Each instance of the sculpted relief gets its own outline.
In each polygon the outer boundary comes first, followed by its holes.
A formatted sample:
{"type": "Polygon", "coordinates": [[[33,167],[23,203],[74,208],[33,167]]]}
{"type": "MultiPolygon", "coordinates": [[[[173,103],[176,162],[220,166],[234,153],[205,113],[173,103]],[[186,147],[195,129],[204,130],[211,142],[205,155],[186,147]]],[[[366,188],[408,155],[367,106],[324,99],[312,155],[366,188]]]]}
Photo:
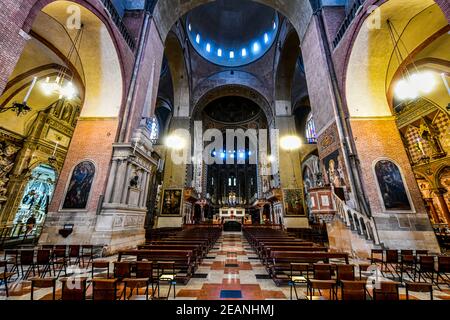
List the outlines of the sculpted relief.
{"type": "Polygon", "coordinates": [[[5,141],[0,143],[0,202],[6,201],[7,186],[9,179],[9,175],[14,165],[15,154],[19,151],[19,147],[18,147],[5,141]]]}

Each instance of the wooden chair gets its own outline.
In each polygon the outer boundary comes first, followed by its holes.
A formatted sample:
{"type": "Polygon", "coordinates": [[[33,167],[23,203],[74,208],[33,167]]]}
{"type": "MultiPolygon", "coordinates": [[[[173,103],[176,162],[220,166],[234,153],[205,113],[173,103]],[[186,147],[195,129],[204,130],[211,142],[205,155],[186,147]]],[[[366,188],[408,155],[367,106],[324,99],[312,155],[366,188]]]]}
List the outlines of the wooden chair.
{"type": "Polygon", "coordinates": [[[103,273],[99,275],[94,273],[100,269],[106,271],[106,277],[107,279],[110,278],[110,263],[107,261],[94,261],[92,262],[91,271],[91,277],[94,278],[100,278],[103,273]]]}
{"type": "Polygon", "coordinates": [[[330,290],[330,299],[334,300],[336,297],[336,291],[335,293],[336,285],[336,280],[332,280],[332,274],[333,272],[331,264],[314,264],[313,267],[314,275],[314,279],[308,279],[308,288],[309,294],[311,301],[313,298],[314,292],[316,288],[321,296],[322,296],[321,290],[330,290]]]}
{"type": "Polygon", "coordinates": [[[297,290],[296,285],[305,284],[309,283],[308,282],[309,276],[308,271],[309,273],[309,264],[307,263],[291,263],[290,266],[291,267],[289,280],[290,290],[290,300],[292,300],[293,296],[293,292],[294,290],[297,301],[299,299],[297,290]],[[305,278],[304,274],[305,272],[306,276],[305,278]]]}
{"type": "Polygon", "coordinates": [[[92,299],[94,300],[113,301],[117,300],[117,279],[100,279],[94,278],[93,280],[92,278],[93,292],[92,299]]]}
{"type": "Polygon", "coordinates": [[[16,273],[14,272],[8,272],[8,262],[6,261],[0,261],[0,268],[4,269],[1,271],[0,272],[0,283],[4,284],[6,293],[6,297],[9,297],[8,282],[16,273]]]}
{"type": "Polygon", "coordinates": [[[81,258],[81,262],[83,267],[85,267],[85,259],[87,259],[87,267],[89,267],[89,264],[93,262],[94,258],[94,249],[93,245],[82,245],[81,248],[81,254],[80,252],[81,258]]]}
{"type": "Polygon", "coordinates": [[[144,278],[148,278],[152,289],[152,293],[154,290],[154,267],[152,262],[148,261],[137,261],[135,265],[135,270],[136,278],[140,279],[144,278]]]}
{"type": "Polygon", "coordinates": [[[123,279],[124,286],[124,290],[123,297],[124,295],[124,300],[142,300],[142,298],[139,294],[139,289],[145,289],[145,300],[148,300],[149,294],[149,289],[150,279],[148,278],[127,278],[123,279]],[[127,288],[130,288],[130,293],[127,299],[127,288]],[[136,290],[136,294],[137,295],[133,296],[133,291],[136,290]]]}
{"type": "Polygon", "coordinates": [[[21,250],[20,253],[20,265],[22,277],[22,279],[27,279],[32,271],[34,276],[36,275],[35,271],[34,254],[34,250],[21,250]],[[24,273],[24,267],[28,266],[26,267],[28,267],[24,273]]]}
{"type": "Polygon", "coordinates": [[[354,281],[355,279],[355,270],[354,265],[341,264],[337,264],[336,266],[337,274],[337,282],[339,285],[342,280],[350,281],[354,281]]]}
{"type": "Polygon", "coordinates": [[[79,245],[69,245],[68,252],[68,261],[70,265],[72,263],[72,259],[75,259],[74,265],[80,264],[81,255],[80,254],[80,250],[81,246],[79,245]]]}
{"type": "Polygon", "coordinates": [[[414,281],[415,283],[417,273],[419,274],[418,278],[418,282],[420,282],[422,278],[425,282],[427,278],[431,279],[431,283],[432,282],[434,281],[435,265],[435,256],[430,256],[422,255],[418,257],[417,265],[414,276],[414,281]]]}
{"type": "Polygon", "coordinates": [[[405,273],[413,280],[414,276],[416,268],[416,261],[415,257],[412,253],[411,254],[412,250],[402,250],[400,262],[400,282],[403,282],[404,278],[404,273],[405,273]]]}
{"type": "Polygon", "coordinates": [[[31,300],[34,300],[34,292],[36,288],[42,289],[47,288],[52,288],[52,299],[50,300],[55,300],[56,292],[56,278],[32,278],[31,281],[31,300]]]}
{"type": "Polygon", "coordinates": [[[409,300],[409,292],[428,292],[430,295],[430,300],[433,300],[433,285],[428,283],[419,283],[409,282],[405,282],[406,292],[406,299],[409,300]]]}
{"type": "Polygon", "coordinates": [[[370,261],[371,259],[371,264],[376,264],[378,263],[382,264],[384,261],[384,250],[382,249],[372,249],[371,252],[371,256],[370,261]]]}
{"type": "Polygon", "coordinates": [[[47,273],[47,272],[50,273],[50,277],[51,275],[51,265],[52,261],[51,256],[51,251],[47,249],[39,249],[38,251],[37,249],[36,264],[38,272],[38,273],[43,279],[47,273]],[[39,267],[42,267],[42,274],[39,267]]]}
{"type": "Polygon", "coordinates": [[[122,281],[122,279],[127,278],[131,278],[131,262],[114,262],[114,278],[118,279],[118,281],[122,281]]]}
{"type": "Polygon", "coordinates": [[[7,265],[11,265],[12,267],[7,269],[11,272],[17,272],[17,276],[20,277],[19,270],[19,250],[15,249],[5,249],[4,252],[4,259],[7,263],[7,265]]]}
{"type": "Polygon", "coordinates": [[[397,272],[397,268],[399,261],[398,250],[386,250],[385,255],[384,267],[386,268],[383,270],[388,272],[392,275],[399,276],[397,272]]]}
{"type": "Polygon", "coordinates": [[[437,285],[439,286],[439,278],[441,278],[448,286],[450,283],[450,275],[449,277],[450,271],[450,256],[439,256],[438,259],[437,277],[436,280],[437,285]]]}
{"type": "Polygon", "coordinates": [[[59,280],[62,282],[61,296],[61,300],[68,301],[81,301],[86,300],[87,282],[87,278],[63,278],[59,280]]]}
{"type": "Polygon", "coordinates": [[[379,288],[375,287],[373,290],[373,299],[376,300],[399,300],[399,287],[400,283],[396,282],[381,282],[379,283],[378,284],[379,288]]]}
{"type": "Polygon", "coordinates": [[[366,280],[356,280],[355,281],[341,280],[341,292],[342,300],[366,300],[367,298],[366,280]]]}
{"type": "Polygon", "coordinates": [[[53,265],[55,276],[56,272],[55,267],[58,267],[59,271],[57,277],[58,279],[62,271],[64,271],[64,274],[67,278],[67,262],[66,249],[59,248],[57,248],[61,246],[55,246],[55,248],[53,252],[53,265]]]}
{"type": "MultiPolygon", "coordinates": [[[[173,291],[174,299],[176,296],[176,280],[175,261],[157,261],[156,264],[157,273],[155,294],[156,292],[158,293],[157,299],[169,299],[170,293],[173,285],[173,291]],[[168,291],[167,296],[161,298],[160,291],[161,283],[165,283],[164,282],[168,283],[169,287],[168,291]]],[[[155,298],[154,295],[153,293],[153,298],[155,298]]]]}

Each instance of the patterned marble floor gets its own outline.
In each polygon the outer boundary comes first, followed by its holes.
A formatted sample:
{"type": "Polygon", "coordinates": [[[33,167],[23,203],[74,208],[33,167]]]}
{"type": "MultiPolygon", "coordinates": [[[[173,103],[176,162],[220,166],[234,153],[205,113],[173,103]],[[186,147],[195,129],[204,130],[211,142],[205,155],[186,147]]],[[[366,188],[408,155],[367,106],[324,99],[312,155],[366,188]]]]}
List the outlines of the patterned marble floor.
{"type": "MultiPolygon", "coordinates": [[[[290,298],[290,289],[288,285],[278,286],[269,277],[264,267],[241,233],[224,233],[199,267],[194,276],[186,285],[176,285],[176,300],[285,300],[290,298]]],[[[30,281],[17,280],[10,284],[10,297],[6,298],[4,289],[0,286],[0,300],[30,300],[30,281]]],[[[445,286],[439,290],[434,290],[434,299],[439,300],[450,300],[450,288],[445,286]]],[[[77,267],[68,268],[69,275],[90,277],[90,269],[81,269],[77,267]]],[[[51,299],[51,289],[40,289],[35,292],[35,299],[51,299]]],[[[410,293],[410,299],[428,300],[430,295],[426,293],[410,293]]],[[[306,287],[298,287],[299,298],[306,298],[306,287]]],[[[400,299],[406,299],[405,289],[400,287],[400,299]]],[[[57,284],[56,299],[60,298],[60,285],[59,280],[57,284]]],[[[112,262],[118,260],[116,256],[101,259],[112,262]]],[[[92,287],[88,286],[87,293],[88,300],[92,295],[92,287]]],[[[167,287],[160,290],[163,295],[167,291],[167,287]]],[[[325,298],[329,296],[326,292],[322,292],[325,298]]],[[[119,295],[122,289],[123,288],[119,288],[119,295]]],[[[169,299],[174,299],[172,294],[169,299]]]]}

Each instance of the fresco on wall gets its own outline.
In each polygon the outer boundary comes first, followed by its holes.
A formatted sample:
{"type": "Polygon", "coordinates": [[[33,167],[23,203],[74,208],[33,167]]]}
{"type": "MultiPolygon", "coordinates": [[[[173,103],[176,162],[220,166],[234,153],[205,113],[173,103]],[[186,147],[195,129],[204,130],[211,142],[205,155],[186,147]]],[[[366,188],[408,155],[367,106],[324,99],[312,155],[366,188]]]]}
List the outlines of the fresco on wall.
{"type": "Polygon", "coordinates": [[[399,168],[392,162],[387,160],[382,160],[377,163],[375,167],[375,171],[381,194],[386,210],[411,210],[411,207],[403,181],[399,168]]]}
{"type": "Polygon", "coordinates": [[[161,215],[180,215],[181,213],[182,195],[182,189],[170,189],[168,190],[164,190],[162,201],[162,204],[161,215]]]}
{"type": "Polygon", "coordinates": [[[62,209],[86,209],[87,204],[93,181],[95,172],[95,167],[93,163],[89,161],[83,161],[76,166],[73,171],[64,201],[62,209]]]}
{"type": "Polygon", "coordinates": [[[303,199],[302,190],[300,189],[283,189],[283,194],[285,213],[286,216],[304,216],[306,215],[303,203],[303,199]]]}

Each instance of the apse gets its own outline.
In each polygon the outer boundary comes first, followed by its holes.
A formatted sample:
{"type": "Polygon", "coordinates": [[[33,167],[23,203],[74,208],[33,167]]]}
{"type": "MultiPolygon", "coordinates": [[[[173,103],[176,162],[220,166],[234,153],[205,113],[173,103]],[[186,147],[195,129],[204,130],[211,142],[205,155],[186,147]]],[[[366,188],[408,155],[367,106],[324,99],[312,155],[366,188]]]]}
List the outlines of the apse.
{"type": "Polygon", "coordinates": [[[220,0],[212,3],[201,6],[188,13],[185,20],[187,33],[191,44],[200,55],[207,60],[215,64],[228,67],[235,67],[245,65],[254,62],[263,56],[271,47],[274,42],[277,35],[279,24],[279,20],[277,12],[271,8],[251,1],[233,0],[220,0]]]}

